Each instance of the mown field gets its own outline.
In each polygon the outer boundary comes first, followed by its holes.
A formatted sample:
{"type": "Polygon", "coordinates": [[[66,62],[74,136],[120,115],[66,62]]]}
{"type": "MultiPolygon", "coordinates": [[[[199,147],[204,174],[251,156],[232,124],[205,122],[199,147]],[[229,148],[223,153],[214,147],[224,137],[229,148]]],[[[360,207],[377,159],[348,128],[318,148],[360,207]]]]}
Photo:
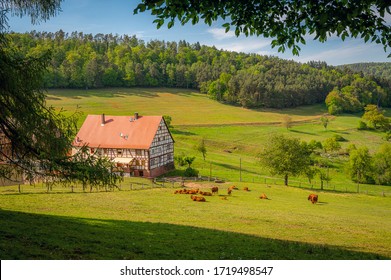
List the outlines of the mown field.
{"type": "Polygon", "coordinates": [[[344,158],[336,158],[330,172],[332,179],[322,192],[316,178],[311,184],[304,178],[290,178],[290,187],[282,187],[282,180],[269,178],[270,174],[258,162],[256,155],[272,134],[281,133],[308,141],[313,139],[322,141],[336,134],[342,135],[347,141],[342,143],[343,148],[352,143],[357,146],[366,145],[374,153],[382,142],[382,133],[356,130],[360,116],[348,115],[333,117],[326,131],[318,120],[327,109],[320,105],[283,110],[253,110],[217,103],[194,91],[178,89],[107,89],[103,90],[55,90],[49,92],[48,103],[72,113],[78,105],[83,113],[79,126],[87,114],[97,114],[132,115],[135,111],[142,115],[171,115],[176,154],[196,155],[194,166],[205,176],[224,178],[228,182],[220,186],[220,196],[208,197],[206,203],[197,203],[190,200],[189,195],[174,195],[172,185],[130,191],[130,178],[121,183],[121,191],[104,192],[95,190],[91,193],[84,193],[78,188],[74,193],[59,186],[47,193],[44,186],[21,186],[21,194],[16,186],[0,188],[0,234],[1,238],[0,255],[2,259],[206,259],[366,259],[391,258],[391,188],[386,186],[360,185],[358,194],[357,185],[351,182],[344,170],[344,158]],[[201,139],[205,139],[207,151],[206,160],[193,148],[201,139]],[[294,125],[289,131],[280,124],[287,114],[291,117],[294,125]],[[319,193],[320,203],[313,205],[306,199],[311,192],[319,193]],[[226,188],[233,183],[240,188],[225,200],[226,188]],[[262,201],[258,197],[263,191],[271,199],[262,201]],[[246,186],[250,188],[250,193],[241,189],[246,186]]]}
{"type": "MultiPolygon", "coordinates": [[[[207,202],[193,202],[187,194],[174,194],[174,189],[167,185],[163,188],[148,188],[131,191],[123,186],[122,191],[82,193],[80,189],[74,193],[57,188],[48,194],[43,187],[38,193],[39,187],[24,187],[23,193],[19,194],[15,187],[9,187],[0,194],[1,259],[274,259],[391,259],[391,198],[365,195],[319,192],[319,203],[314,205],[307,200],[308,190],[289,187],[248,183],[237,184],[238,188],[229,197],[225,190],[231,183],[219,184],[219,194],[206,198],[207,202]],[[258,199],[261,193],[267,194],[268,200],[258,199]],[[242,190],[247,185],[249,192],[242,190]]],[[[206,189],[212,183],[204,183],[197,186],[206,189]]],[[[198,185],[188,183],[192,188],[198,185]]]]}

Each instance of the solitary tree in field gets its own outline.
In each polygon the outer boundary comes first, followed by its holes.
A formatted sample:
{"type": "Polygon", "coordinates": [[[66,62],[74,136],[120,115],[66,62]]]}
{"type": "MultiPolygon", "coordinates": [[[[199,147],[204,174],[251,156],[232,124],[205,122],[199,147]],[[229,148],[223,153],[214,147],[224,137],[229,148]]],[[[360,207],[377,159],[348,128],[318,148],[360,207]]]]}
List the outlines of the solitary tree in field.
{"type": "Polygon", "coordinates": [[[391,27],[386,19],[391,13],[389,0],[339,0],[327,1],[297,0],[245,0],[241,1],[233,0],[220,1],[200,0],[196,1],[190,0],[141,0],[134,13],[150,10],[155,17],[154,23],[160,28],[167,20],[169,29],[178,21],[183,25],[189,22],[196,24],[201,20],[210,25],[215,21],[221,19],[225,21],[222,25],[227,33],[232,27],[237,37],[241,34],[261,36],[274,38],[271,43],[272,47],[278,46],[278,50],[283,52],[287,48],[292,49],[293,54],[298,55],[300,50],[299,44],[306,44],[306,35],[312,35],[316,41],[325,42],[330,36],[338,36],[343,40],[348,37],[356,38],[361,36],[366,42],[370,40],[383,45],[385,50],[391,46],[391,27]]]}
{"type": "Polygon", "coordinates": [[[305,173],[309,167],[311,163],[310,158],[310,152],[307,145],[302,144],[297,138],[288,138],[281,135],[277,135],[272,137],[263,151],[259,155],[260,161],[269,169],[271,173],[284,176],[285,185],[288,185],[288,176],[294,176],[305,173]]]}
{"type": "Polygon", "coordinates": [[[288,131],[292,126],[292,119],[289,115],[285,115],[283,118],[282,124],[288,131]]]}
{"type": "Polygon", "coordinates": [[[323,115],[320,119],[321,122],[325,129],[326,131],[327,129],[327,127],[329,123],[329,118],[325,115],[323,115]]]}
{"type": "Polygon", "coordinates": [[[196,145],[195,149],[202,154],[204,162],[206,159],[206,157],[207,151],[205,143],[205,139],[203,139],[205,138],[201,139],[199,143],[196,145]]]}

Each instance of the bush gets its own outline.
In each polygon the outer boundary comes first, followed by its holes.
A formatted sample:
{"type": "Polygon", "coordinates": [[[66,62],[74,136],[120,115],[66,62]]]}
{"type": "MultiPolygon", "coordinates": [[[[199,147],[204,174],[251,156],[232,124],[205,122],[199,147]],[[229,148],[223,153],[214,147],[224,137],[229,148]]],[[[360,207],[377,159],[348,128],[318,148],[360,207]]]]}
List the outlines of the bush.
{"type": "Polygon", "coordinates": [[[333,136],[334,139],[339,142],[344,142],[348,140],[346,139],[342,136],[337,134],[333,136]]]}
{"type": "Polygon", "coordinates": [[[197,177],[199,172],[199,171],[190,167],[189,167],[185,170],[184,175],[186,177],[197,177]]]}
{"type": "Polygon", "coordinates": [[[360,120],[358,126],[358,130],[367,130],[368,128],[368,126],[364,121],[360,120]]]}

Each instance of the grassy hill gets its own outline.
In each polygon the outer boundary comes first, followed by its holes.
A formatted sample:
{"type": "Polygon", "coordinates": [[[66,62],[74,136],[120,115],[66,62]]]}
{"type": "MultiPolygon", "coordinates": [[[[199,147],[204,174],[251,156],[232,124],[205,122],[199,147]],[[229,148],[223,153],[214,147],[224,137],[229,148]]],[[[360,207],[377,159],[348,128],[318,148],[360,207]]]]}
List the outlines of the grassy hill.
{"type": "MultiPolygon", "coordinates": [[[[57,108],[62,108],[71,113],[79,106],[82,113],[79,123],[81,125],[87,114],[95,114],[132,115],[135,111],[142,115],[171,115],[173,127],[172,132],[175,142],[175,154],[183,154],[197,156],[193,166],[200,171],[201,175],[221,177],[231,181],[240,180],[254,182],[269,182],[263,177],[271,175],[259,165],[256,156],[267,142],[270,136],[278,133],[308,141],[312,140],[323,141],[337,134],[343,136],[347,141],[341,143],[344,150],[350,143],[359,146],[365,145],[374,153],[383,142],[382,133],[371,131],[357,131],[357,125],[361,115],[345,115],[332,118],[326,131],[319,120],[322,115],[327,112],[326,107],[321,104],[281,110],[275,109],[248,109],[221,103],[211,100],[204,95],[194,91],[184,89],[142,88],[119,89],[85,90],[53,90],[49,92],[48,103],[57,108]],[[201,139],[205,139],[207,151],[206,161],[204,162],[201,154],[196,151],[194,147],[201,139]],[[292,118],[293,126],[289,131],[281,125],[286,115],[292,118]]],[[[339,158],[334,160],[334,168],[329,171],[332,178],[328,188],[332,190],[347,191],[356,191],[357,187],[347,176],[344,170],[344,163],[347,158],[339,158]]],[[[390,192],[390,187],[372,186],[368,185],[361,187],[361,191],[379,195],[385,192],[390,192]]],[[[316,179],[311,184],[304,178],[292,178],[292,185],[319,188],[320,184],[316,179]]]]}
{"type": "MultiPolygon", "coordinates": [[[[192,202],[187,195],[175,195],[171,184],[156,188],[129,190],[134,179],[126,179],[121,185],[121,191],[84,193],[77,187],[74,192],[59,186],[47,194],[44,186],[22,186],[19,194],[17,186],[0,188],[0,259],[290,259],[391,259],[391,187],[366,185],[360,186],[360,194],[356,193],[357,188],[344,173],[344,157],[336,159],[330,173],[332,180],[323,192],[319,190],[319,183],[315,180],[310,185],[305,178],[291,178],[289,187],[282,186],[282,180],[269,178],[270,174],[257,163],[256,155],[268,141],[270,135],[280,133],[308,141],[313,139],[320,141],[338,134],[348,140],[341,145],[355,144],[368,146],[373,153],[383,141],[381,132],[356,130],[360,116],[348,115],[333,117],[326,131],[318,120],[327,109],[320,105],[284,110],[251,110],[218,103],[194,91],[178,89],[106,89],[89,91],[73,90],[57,90],[49,92],[48,103],[57,108],[65,108],[70,114],[79,105],[83,113],[79,126],[87,114],[97,114],[132,115],[135,111],[142,115],[171,115],[176,154],[184,153],[197,156],[194,166],[205,176],[211,175],[226,179],[228,183],[220,184],[219,196],[208,197],[206,203],[192,202]],[[206,141],[207,155],[205,162],[194,147],[203,137],[206,141]],[[287,114],[295,124],[289,131],[280,124],[287,114]],[[306,199],[311,192],[318,192],[320,203],[313,205],[306,199]],[[240,187],[231,197],[226,196],[226,189],[231,183],[240,187]],[[261,200],[257,197],[262,193],[266,193],[270,200],[261,200]],[[251,192],[242,191],[247,186],[251,192]]],[[[209,187],[213,183],[205,182],[197,187],[209,187]]]]}

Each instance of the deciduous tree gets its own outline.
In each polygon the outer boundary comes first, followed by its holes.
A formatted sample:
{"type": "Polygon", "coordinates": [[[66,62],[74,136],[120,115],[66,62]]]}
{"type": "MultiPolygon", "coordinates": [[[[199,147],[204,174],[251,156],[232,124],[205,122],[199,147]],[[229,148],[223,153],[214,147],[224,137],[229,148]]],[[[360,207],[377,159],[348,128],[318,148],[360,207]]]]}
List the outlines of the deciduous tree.
{"type": "Polygon", "coordinates": [[[297,138],[288,138],[282,135],[275,135],[268,141],[268,145],[264,149],[259,155],[261,163],[267,167],[272,174],[283,175],[285,184],[288,185],[288,177],[304,174],[311,164],[310,155],[310,151],[307,145],[302,144],[297,138]]]}
{"type": "Polygon", "coordinates": [[[274,38],[271,43],[273,47],[277,46],[279,51],[283,51],[287,48],[291,48],[294,55],[298,55],[300,50],[299,44],[306,44],[305,36],[309,34],[321,42],[325,42],[330,37],[336,35],[343,40],[348,37],[362,37],[366,42],[370,40],[383,45],[385,50],[391,46],[391,27],[386,20],[391,12],[389,2],[385,0],[365,0],[361,1],[349,0],[322,1],[298,0],[254,0],[238,1],[234,0],[218,1],[201,0],[197,1],[187,0],[142,0],[133,13],[137,13],[149,10],[155,17],[154,23],[160,28],[167,21],[167,27],[171,29],[178,20],[182,25],[190,22],[195,25],[201,20],[210,25],[219,19],[227,21],[221,25],[228,32],[232,27],[237,37],[241,34],[262,36],[274,38]]]}

